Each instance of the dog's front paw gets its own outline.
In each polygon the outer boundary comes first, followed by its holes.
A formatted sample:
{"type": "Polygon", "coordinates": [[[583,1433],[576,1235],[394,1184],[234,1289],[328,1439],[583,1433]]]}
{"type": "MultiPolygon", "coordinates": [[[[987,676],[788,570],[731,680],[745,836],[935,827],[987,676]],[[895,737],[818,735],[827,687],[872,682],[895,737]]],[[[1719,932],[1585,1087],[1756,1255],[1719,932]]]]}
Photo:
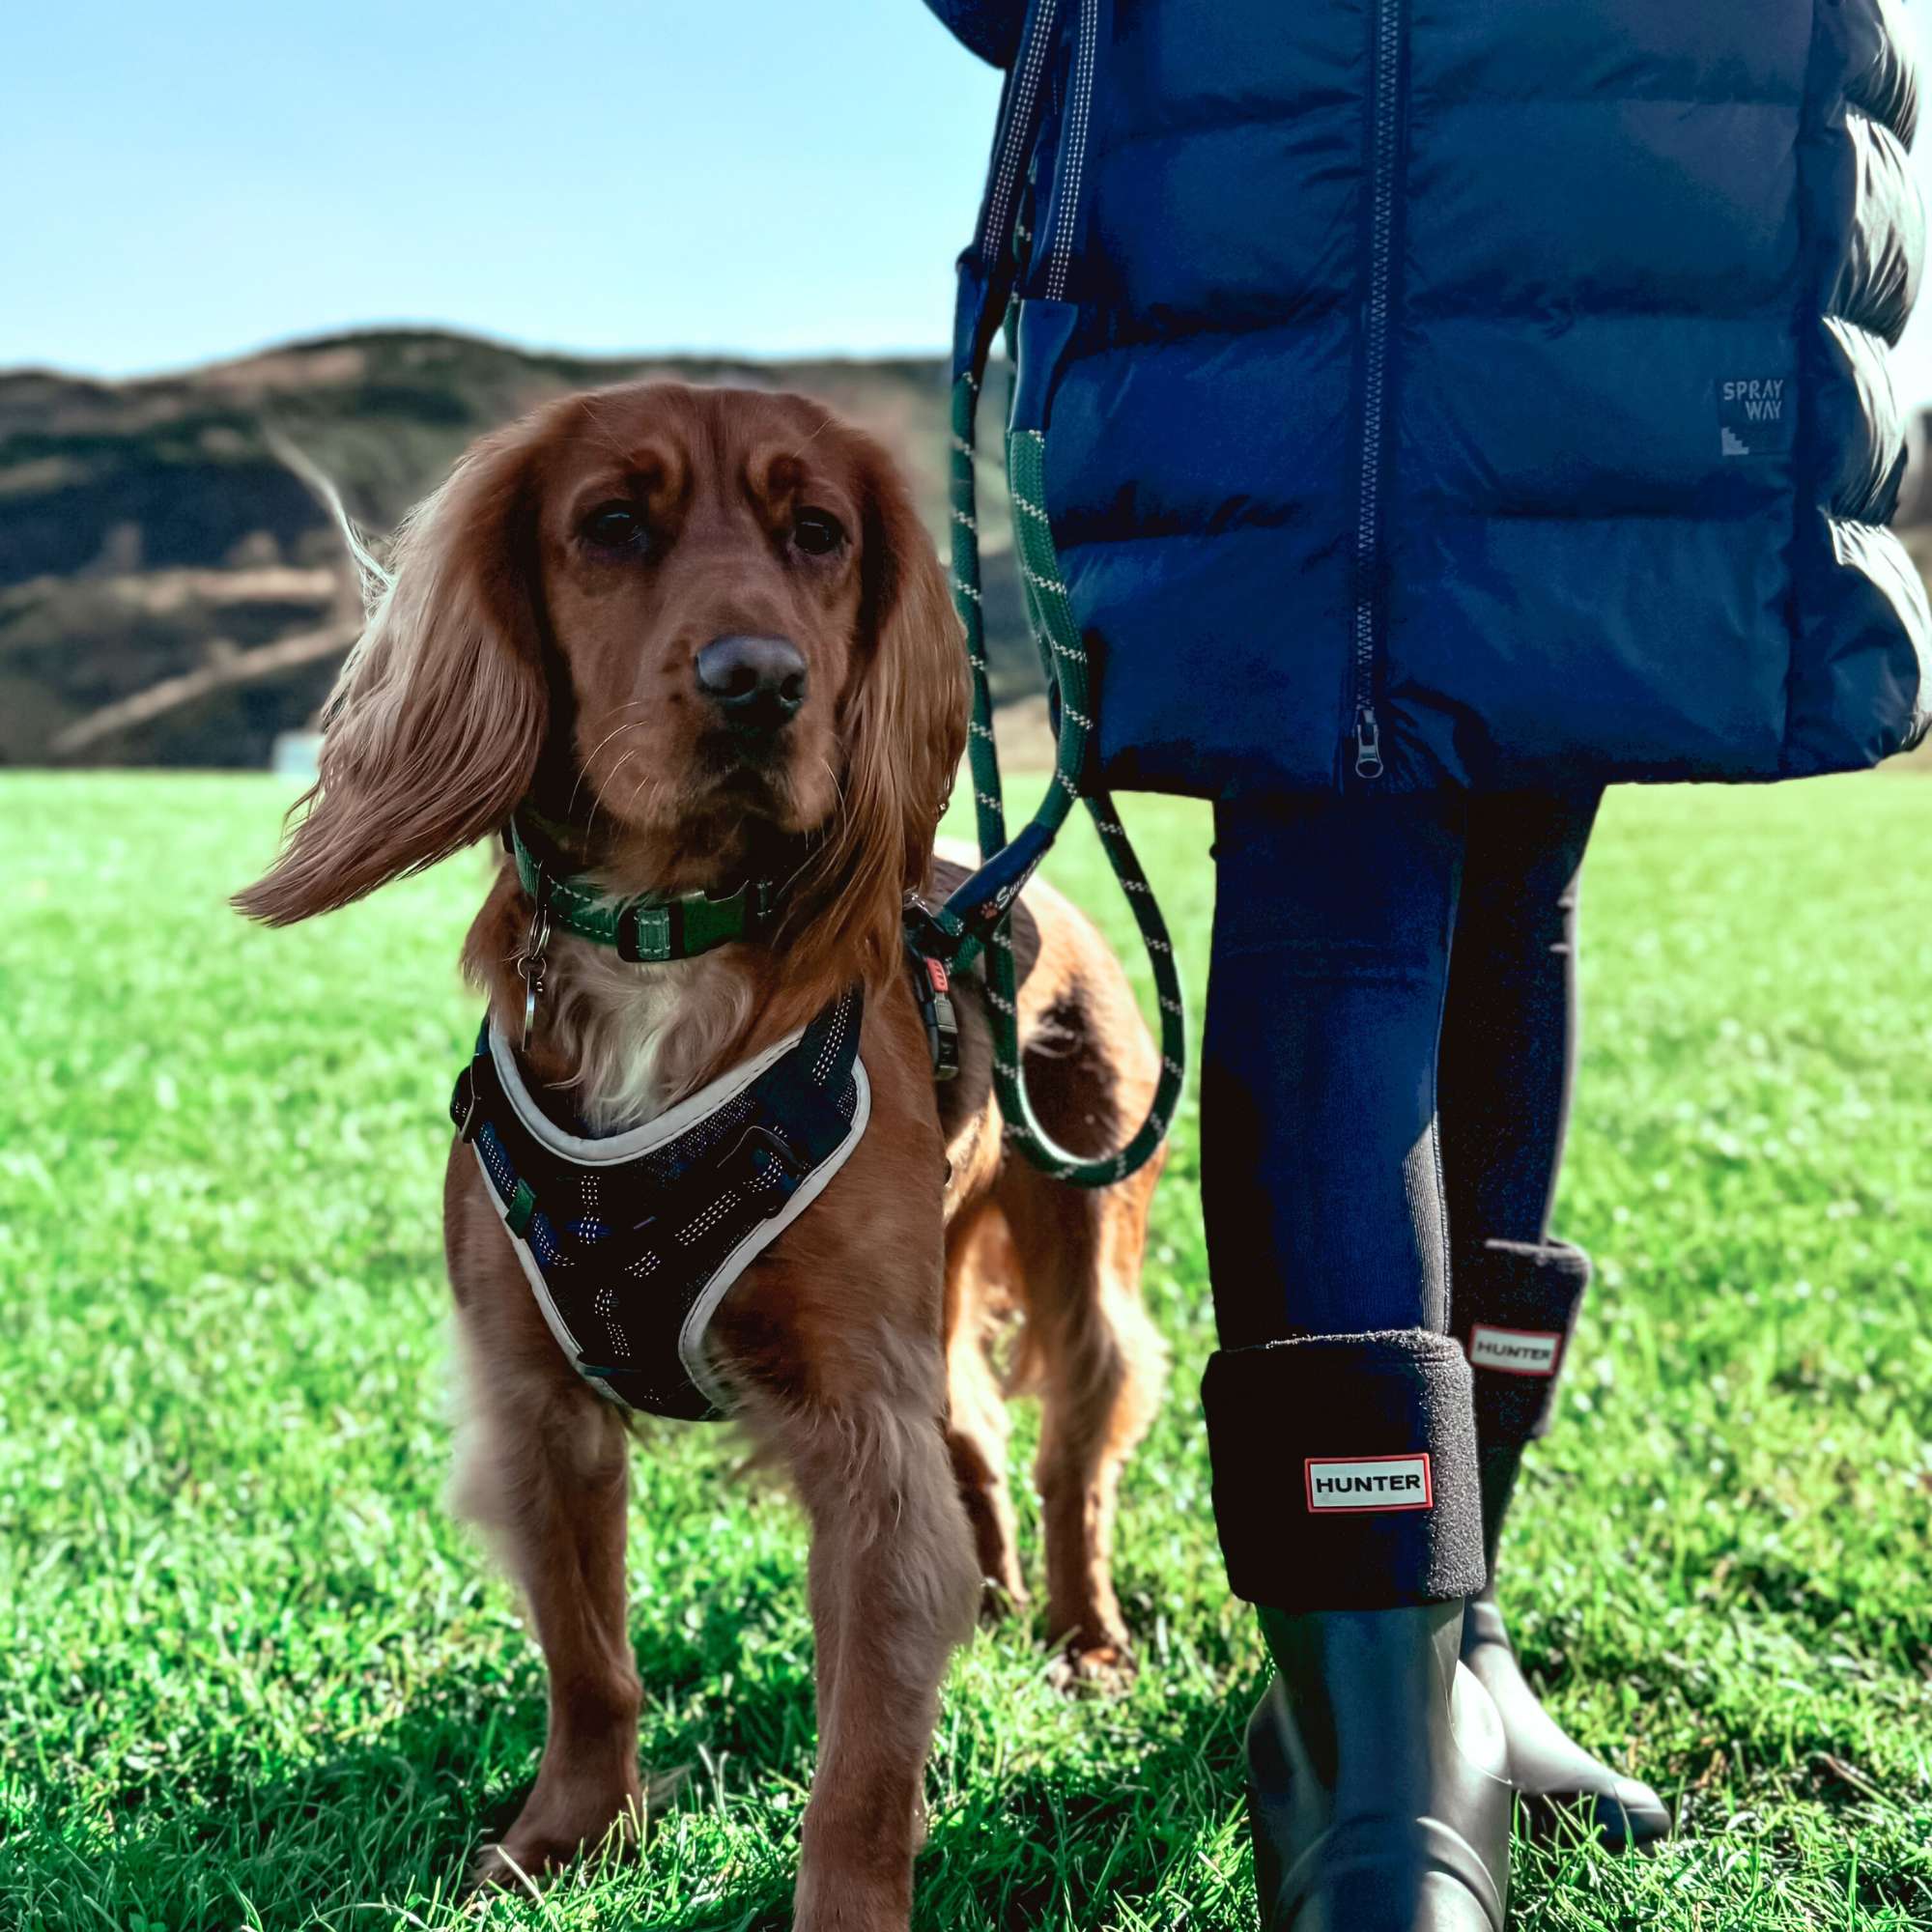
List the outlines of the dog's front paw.
{"type": "Polygon", "coordinates": [[[1004,1581],[998,1577],[987,1575],[982,1578],[980,1599],[978,1615],[980,1627],[991,1631],[1029,1605],[1030,1599],[1023,1585],[1013,1581],[1004,1581]]]}
{"type": "Polygon", "coordinates": [[[460,1894],[465,1901],[478,1902],[500,1890],[535,1896],[543,1878],[562,1861],[539,1858],[532,1863],[511,1852],[506,1843],[483,1845],[477,1852],[469,1867],[460,1894]]]}
{"type": "Polygon", "coordinates": [[[502,1840],[480,1848],[465,1885],[465,1895],[472,1897],[503,1889],[534,1896],[544,1880],[581,1856],[617,1855],[635,1848],[641,1838],[642,1805],[635,1797],[612,1811],[609,1804],[590,1806],[574,1818],[549,1804],[540,1805],[535,1793],[502,1840]]]}
{"type": "Polygon", "coordinates": [[[596,1847],[582,1840],[545,1839],[512,1833],[500,1842],[483,1845],[473,1860],[465,1884],[463,1896],[471,1900],[485,1898],[500,1890],[535,1898],[545,1884],[563,1867],[596,1847]]]}
{"type": "Polygon", "coordinates": [[[1067,1696],[1099,1698],[1120,1695],[1130,1687],[1138,1673],[1138,1662],[1122,1638],[1075,1636],[1063,1643],[1047,1665],[1047,1680],[1054,1690],[1067,1696]]]}

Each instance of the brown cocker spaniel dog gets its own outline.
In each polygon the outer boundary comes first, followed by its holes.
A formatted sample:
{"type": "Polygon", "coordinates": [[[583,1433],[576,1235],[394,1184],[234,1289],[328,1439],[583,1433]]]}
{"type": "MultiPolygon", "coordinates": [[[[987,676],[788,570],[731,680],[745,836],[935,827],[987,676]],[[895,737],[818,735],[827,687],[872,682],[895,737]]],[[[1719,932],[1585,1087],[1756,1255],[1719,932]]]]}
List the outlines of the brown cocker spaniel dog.
{"type": "MultiPolygon", "coordinates": [[[[863,981],[871,1122],[848,1164],[732,1287],[710,1325],[710,1350],[742,1427],[790,1473],[810,1520],[820,1754],[801,1844],[796,1923],[805,1928],[904,1928],[926,1756],[946,1661],[983,1603],[1025,1602],[1005,1463],[1005,1392],[1025,1384],[1045,1403],[1039,1462],[1049,1625],[1066,1678],[1108,1676],[1128,1662],[1108,1563],[1116,1481],[1158,1399],[1163,1351],[1140,1306],[1139,1272],[1153,1169],[1105,1191],[1073,1191],[1007,1153],[993,1097],[982,989],[961,985],[962,1075],[936,1088],[901,947],[902,895],[929,885],[934,827],[960,757],[967,720],[960,639],[943,576],[895,469],[876,443],[800,396],[645,384],[570,398],[477,443],[397,535],[391,586],[344,669],[327,715],[319,782],[276,865],[238,903],[274,924],[326,912],[498,831],[522,802],[568,829],[573,866],[617,894],[725,889],[776,864],[795,880],[771,937],[656,966],[559,934],[522,1071],[547,1113],[610,1133],[647,1120],[803,1024],[841,990],[863,981]],[[786,699],[758,730],[724,719],[696,663],[708,642],[748,638],[785,645],[786,699]],[[989,1349],[1009,1313],[1026,1322],[1003,1387],[989,1349]]],[[[459,1141],[447,1169],[443,1219],[475,1436],[460,1493],[499,1538],[529,1603],[550,1673],[549,1740],[523,1812],[480,1869],[539,1872],[639,1818],[638,1681],[625,1608],[627,1417],[576,1372],[544,1321],[474,1161],[459,1141]]],[[[1023,1048],[1044,1123],[1080,1153],[1119,1144],[1153,1092],[1157,1056],[1120,967],[1080,914],[1041,885],[1016,913],[1023,1048]]],[[[513,1041],[523,1033],[525,989],[514,969],[533,909],[506,861],[469,933],[463,964],[513,1041]]]]}

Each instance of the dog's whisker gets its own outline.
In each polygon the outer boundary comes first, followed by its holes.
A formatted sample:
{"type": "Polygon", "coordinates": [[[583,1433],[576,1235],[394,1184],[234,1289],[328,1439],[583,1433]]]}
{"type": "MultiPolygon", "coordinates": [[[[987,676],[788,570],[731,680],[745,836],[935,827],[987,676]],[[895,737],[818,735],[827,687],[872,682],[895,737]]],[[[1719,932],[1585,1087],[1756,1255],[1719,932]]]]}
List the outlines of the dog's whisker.
{"type": "Polygon", "coordinates": [[[823,417],[812,431],[800,442],[795,445],[791,453],[795,457],[801,454],[828,429],[832,426],[834,418],[829,413],[823,417]]]}
{"type": "Polygon", "coordinates": [[[624,731],[638,728],[640,721],[622,720],[602,737],[582,761],[580,776],[580,783],[582,775],[586,774],[590,765],[604,747],[624,731]]]}
{"type": "MultiPolygon", "coordinates": [[[[805,876],[820,855],[824,842],[823,838],[815,835],[808,839],[808,848],[796,867],[781,882],[778,890],[781,898],[805,876]]],[[[837,769],[820,753],[819,761],[832,782],[841,810],[844,806],[846,796],[844,782],[837,769]]]]}
{"type": "Polygon", "coordinates": [[[594,440],[621,463],[629,465],[629,454],[613,434],[609,431],[598,413],[601,405],[595,398],[585,398],[582,410],[583,420],[592,432],[594,440]]]}
{"type": "MultiPolygon", "coordinates": [[[[637,754],[637,747],[626,748],[610,775],[610,784],[613,789],[625,768],[637,754]]],[[[591,817],[593,826],[597,812],[601,810],[609,814],[610,809],[605,805],[601,791],[593,791],[591,803],[591,817]]]]}
{"type": "Polygon", "coordinates": [[[634,812],[638,798],[646,785],[655,785],[653,774],[645,768],[635,785],[626,805],[626,815],[630,816],[634,812]]]}
{"type": "MultiPolygon", "coordinates": [[[[598,753],[616,737],[625,731],[638,728],[643,721],[630,720],[621,722],[607,732],[581,763],[578,778],[572,788],[565,813],[566,819],[574,810],[578,795],[598,753]]],[[[595,795],[593,791],[593,823],[595,795]]],[[[618,769],[623,765],[620,758],[618,769]]]]}
{"type": "Polygon", "coordinates": [[[784,880],[779,890],[779,896],[782,897],[807,872],[817,856],[817,847],[812,847],[784,880]]]}

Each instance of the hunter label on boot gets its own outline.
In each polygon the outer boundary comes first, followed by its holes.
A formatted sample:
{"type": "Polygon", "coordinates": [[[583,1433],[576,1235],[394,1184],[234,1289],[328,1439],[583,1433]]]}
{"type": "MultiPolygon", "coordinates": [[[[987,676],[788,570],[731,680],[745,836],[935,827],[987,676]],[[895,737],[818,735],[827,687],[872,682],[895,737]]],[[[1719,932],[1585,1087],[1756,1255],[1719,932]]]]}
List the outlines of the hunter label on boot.
{"type": "Polygon", "coordinates": [[[1548,1378],[1556,1374],[1563,1337],[1558,1333],[1516,1330],[1478,1323],[1471,1330],[1467,1355],[1472,1367],[1523,1376],[1548,1378]]]}
{"type": "Polygon", "coordinates": [[[1360,1458],[1307,1458],[1305,1463],[1308,1508],[1315,1513],[1333,1513],[1428,1509],[1434,1504],[1430,1455],[1425,1451],[1400,1455],[1360,1458]]]}

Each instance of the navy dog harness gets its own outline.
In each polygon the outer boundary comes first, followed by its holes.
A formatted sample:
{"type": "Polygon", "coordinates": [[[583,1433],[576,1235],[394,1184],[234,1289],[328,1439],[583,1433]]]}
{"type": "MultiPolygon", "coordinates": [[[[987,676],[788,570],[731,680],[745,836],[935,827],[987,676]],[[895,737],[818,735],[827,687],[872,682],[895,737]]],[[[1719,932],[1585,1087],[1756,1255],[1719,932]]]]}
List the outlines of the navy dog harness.
{"type": "Polygon", "coordinates": [[[694,1094],[654,1122],[615,1136],[590,1138],[564,1131],[548,1119],[529,1096],[509,1039],[486,1020],[452,1095],[451,1113],[463,1141],[471,1146],[542,1313],[567,1357],[594,1388],[627,1408],[676,1419],[713,1419],[730,1407],[729,1392],[706,1354],[706,1328],[723,1297],[747,1265],[800,1215],[848,1159],[867,1125],[870,1093],[858,1051],[864,997],[855,987],[824,1009],[807,1027],[694,1094]]]}

